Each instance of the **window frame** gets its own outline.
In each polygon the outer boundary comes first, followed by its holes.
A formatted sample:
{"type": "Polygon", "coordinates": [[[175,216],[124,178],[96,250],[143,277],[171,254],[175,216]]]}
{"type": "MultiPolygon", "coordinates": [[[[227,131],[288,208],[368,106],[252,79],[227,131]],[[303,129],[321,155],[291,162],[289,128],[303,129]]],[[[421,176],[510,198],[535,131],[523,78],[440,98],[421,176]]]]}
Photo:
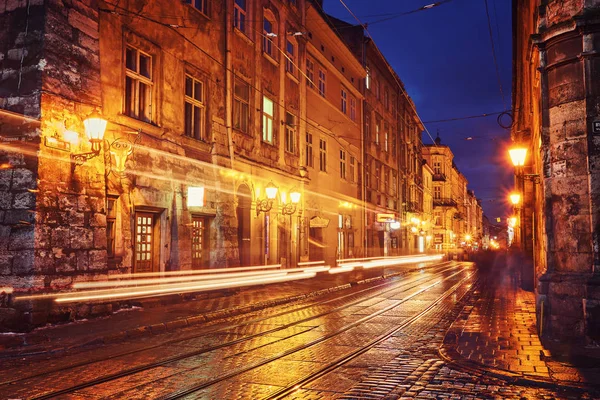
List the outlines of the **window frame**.
{"type": "Polygon", "coordinates": [[[248,29],[247,22],[248,22],[247,18],[248,14],[248,0],[234,0],[234,11],[233,16],[234,20],[233,22],[234,28],[247,35],[248,29]],[[243,2],[243,5],[239,4],[243,2]]]}
{"type": "Polygon", "coordinates": [[[263,13],[262,40],[262,53],[274,60],[278,59],[276,53],[277,43],[273,40],[278,37],[277,34],[277,20],[270,10],[265,9],[263,13]],[[270,26],[270,32],[266,27],[267,22],[270,26]]]}
{"type": "Polygon", "coordinates": [[[155,100],[155,86],[154,75],[155,57],[149,52],[142,50],[140,47],[128,42],[125,46],[124,62],[125,78],[125,82],[123,90],[124,108],[123,114],[129,117],[148,123],[153,123],[155,112],[154,108],[155,100]],[[147,57],[149,61],[148,71],[150,76],[148,77],[144,75],[140,72],[140,62],[141,56],[147,57]],[[135,53],[135,70],[128,67],[128,50],[135,53]],[[140,96],[140,88],[142,85],[146,88],[145,103],[143,110],[140,103],[142,100],[140,96]],[[129,81],[135,86],[132,93],[129,93],[130,89],[129,81]]]}
{"type": "Polygon", "coordinates": [[[288,153],[296,155],[298,146],[296,123],[296,116],[288,111],[286,111],[285,130],[285,139],[284,150],[288,153]]]}
{"type": "Polygon", "coordinates": [[[296,59],[297,61],[298,46],[296,41],[291,38],[286,38],[286,50],[285,55],[286,53],[285,67],[286,73],[287,73],[294,77],[297,77],[297,70],[296,66],[297,64],[296,59]],[[290,54],[290,46],[293,48],[290,54]]]}
{"type": "Polygon", "coordinates": [[[210,0],[183,0],[185,4],[187,4],[199,12],[206,17],[210,18],[210,0]],[[198,7],[198,3],[202,3],[202,7],[198,7]]]}
{"type": "Polygon", "coordinates": [[[339,157],[340,159],[340,178],[346,180],[347,178],[347,172],[346,168],[347,166],[346,162],[347,157],[346,156],[346,152],[344,149],[340,149],[339,157]]]}
{"type": "Polygon", "coordinates": [[[315,89],[316,85],[315,84],[315,77],[314,73],[315,69],[315,63],[311,58],[307,57],[306,60],[306,70],[307,86],[311,89],[315,89]]]}
{"type": "Polygon", "coordinates": [[[275,143],[275,126],[276,102],[267,96],[263,94],[262,99],[262,105],[261,109],[262,113],[262,134],[261,138],[262,142],[272,145],[276,144],[275,143]],[[270,102],[272,110],[270,115],[266,109],[266,102],[270,102]]]}
{"type": "Polygon", "coordinates": [[[340,92],[341,100],[340,109],[342,113],[347,114],[348,108],[348,93],[346,88],[342,86],[340,92]]]}
{"type": "Polygon", "coordinates": [[[233,129],[234,129],[245,134],[249,134],[249,129],[251,124],[250,109],[251,96],[250,93],[250,84],[238,77],[235,77],[234,82],[232,115],[232,119],[233,129]],[[238,95],[238,91],[236,90],[236,86],[244,86],[247,90],[248,97],[249,98],[245,99],[238,95]],[[246,118],[242,121],[242,117],[244,116],[242,112],[245,108],[246,112],[246,118]],[[238,117],[239,121],[236,121],[236,114],[238,117]],[[245,130],[243,124],[241,122],[245,122],[245,130]],[[238,112],[235,110],[239,108],[238,112]]]}
{"type": "Polygon", "coordinates": [[[184,96],[184,132],[185,136],[198,140],[205,141],[205,143],[208,139],[206,135],[207,131],[206,126],[206,106],[204,101],[205,97],[205,86],[204,82],[193,75],[189,73],[185,73],[184,96]],[[195,122],[194,118],[195,114],[192,112],[191,120],[193,123],[192,134],[188,134],[187,124],[188,122],[188,103],[192,108],[194,113],[197,107],[201,116],[200,119],[199,135],[196,137],[195,130],[195,122]],[[191,98],[187,92],[187,80],[192,79],[192,84],[193,92],[191,98]],[[196,83],[200,84],[202,93],[199,101],[196,97],[196,83]]]}
{"type": "Polygon", "coordinates": [[[324,68],[320,67],[318,69],[318,92],[322,97],[326,98],[326,71],[324,68]]]}
{"type": "Polygon", "coordinates": [[[322,138],[319,138],[319,170],[322,172],[327,172],[327,143],[326,139],[322,138]]]}

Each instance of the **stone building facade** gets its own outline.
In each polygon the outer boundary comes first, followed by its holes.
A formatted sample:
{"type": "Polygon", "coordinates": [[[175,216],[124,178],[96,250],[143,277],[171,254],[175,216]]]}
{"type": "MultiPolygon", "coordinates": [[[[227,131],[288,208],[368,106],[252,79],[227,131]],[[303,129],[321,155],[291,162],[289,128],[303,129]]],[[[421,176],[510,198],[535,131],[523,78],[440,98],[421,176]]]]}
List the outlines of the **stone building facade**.
{"type": "Polygon", "coordinates": [[[520,210],[521,244],[528,261],[523,277],[532,277],[531,286],[536,292],[539,331],[546,339],[600,341],[599,217],[600,213],[600,175],[598,171],[600,131],[600,3],[596,0],[563,1],[513,0],[514,71],[513,96],[514,121],[511,134],[515,144],[529,149],[525,165],[516,171],[515,186],[524,195],[520,210]]]}

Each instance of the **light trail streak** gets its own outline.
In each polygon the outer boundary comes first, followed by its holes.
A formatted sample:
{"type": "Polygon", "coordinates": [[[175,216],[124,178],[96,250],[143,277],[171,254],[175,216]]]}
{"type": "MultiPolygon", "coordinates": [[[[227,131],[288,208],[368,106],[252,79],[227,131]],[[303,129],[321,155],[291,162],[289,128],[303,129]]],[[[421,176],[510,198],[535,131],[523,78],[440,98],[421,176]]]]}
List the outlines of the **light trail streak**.
{"type": "Polygon", "coordinates": [[[12,287],[0,287],[0,293],[12,294],[14,290],[12,287]]]}
{"type": "Polygon", "coordinates": [[[46,295],[40,295],[22,296],[15,300],[30,300],[42,298],[54,298],[55,302],[60,303],[76,302],[100,300],[111,300],[135,298],[204,291],[265,284],[312,278],[316,276],[316,272],[299,272],[301,273],[287,274],[282,276],[260,277],[251,277],[241,280],[238,279],[216,280],[212,282],[192,283],[194,282],[171,284],[167,285],[161,284],[150,286],[146,286],[139,288],[123,288],[99,290],[75,292],[76,293],[61,293],[46,295]]]}
{"type": "Polygon", "coordinates": [[[152,277],[167,277],[173,275],[183,275],[206,274],[225,272],[253,271],[258,270],[268,270],[277,268],[281,268],[281,264],[270,264],[272,265],[253,266],[243,267],[223,268],[215,269],[193,270],[171,271],[158,272],[138,273],[132,274],[112,275],[108,276],[108,279],[128,279],[152,277]]]}

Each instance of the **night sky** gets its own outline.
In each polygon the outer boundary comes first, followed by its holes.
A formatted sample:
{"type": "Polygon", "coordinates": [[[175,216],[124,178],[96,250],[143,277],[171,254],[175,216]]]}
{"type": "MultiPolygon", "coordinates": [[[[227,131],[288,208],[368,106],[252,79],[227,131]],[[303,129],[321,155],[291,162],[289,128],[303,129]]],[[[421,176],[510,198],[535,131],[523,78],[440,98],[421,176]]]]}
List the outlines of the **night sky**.
{"type": "MultiPolygon", "coordinates": [[[[432,3],[437,0],[342,0],[367,28],[373,39],[403,82],[431,136],[435,138],[438,130],[443,144],[449,145],[455,156],[455,163],[469,181],[469,187],[482,202],[485,215],[494,223],[496,218],[508,216],[507,196],[512,186],[512,168],[507,154],[510,132],[497,124],[497,115],[486,117],[439,123],[429,121],[465,117],[509,110],[511,102],[512,51],[511,46],[511,0],[487,0],[504,101],[500,92],[489,32],[485,0],[447,0],[437,7],[412,13],[401,15],[432,3]]],[[[325,12],[350,23],[357,23],[339,0],[324,0],[325,12]]],[[[433,142],[426,132],[423,136],[424,145],[433,142]]]]}

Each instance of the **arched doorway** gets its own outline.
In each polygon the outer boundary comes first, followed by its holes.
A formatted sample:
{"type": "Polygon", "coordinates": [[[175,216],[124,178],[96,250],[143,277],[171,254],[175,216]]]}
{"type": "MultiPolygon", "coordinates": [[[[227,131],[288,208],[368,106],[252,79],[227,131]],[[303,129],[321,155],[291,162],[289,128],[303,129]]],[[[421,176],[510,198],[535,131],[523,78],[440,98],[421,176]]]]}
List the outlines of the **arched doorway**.
{"type": "Polygon", "coordinates": [[[252,200],[251,195],[251,191],[247,185],[243,184],[238,187],[237,196],[238,203],[237,208],[238,236],[238,246],[240,265],[247,266],[251,264],[251,204],[252,200]]]}

